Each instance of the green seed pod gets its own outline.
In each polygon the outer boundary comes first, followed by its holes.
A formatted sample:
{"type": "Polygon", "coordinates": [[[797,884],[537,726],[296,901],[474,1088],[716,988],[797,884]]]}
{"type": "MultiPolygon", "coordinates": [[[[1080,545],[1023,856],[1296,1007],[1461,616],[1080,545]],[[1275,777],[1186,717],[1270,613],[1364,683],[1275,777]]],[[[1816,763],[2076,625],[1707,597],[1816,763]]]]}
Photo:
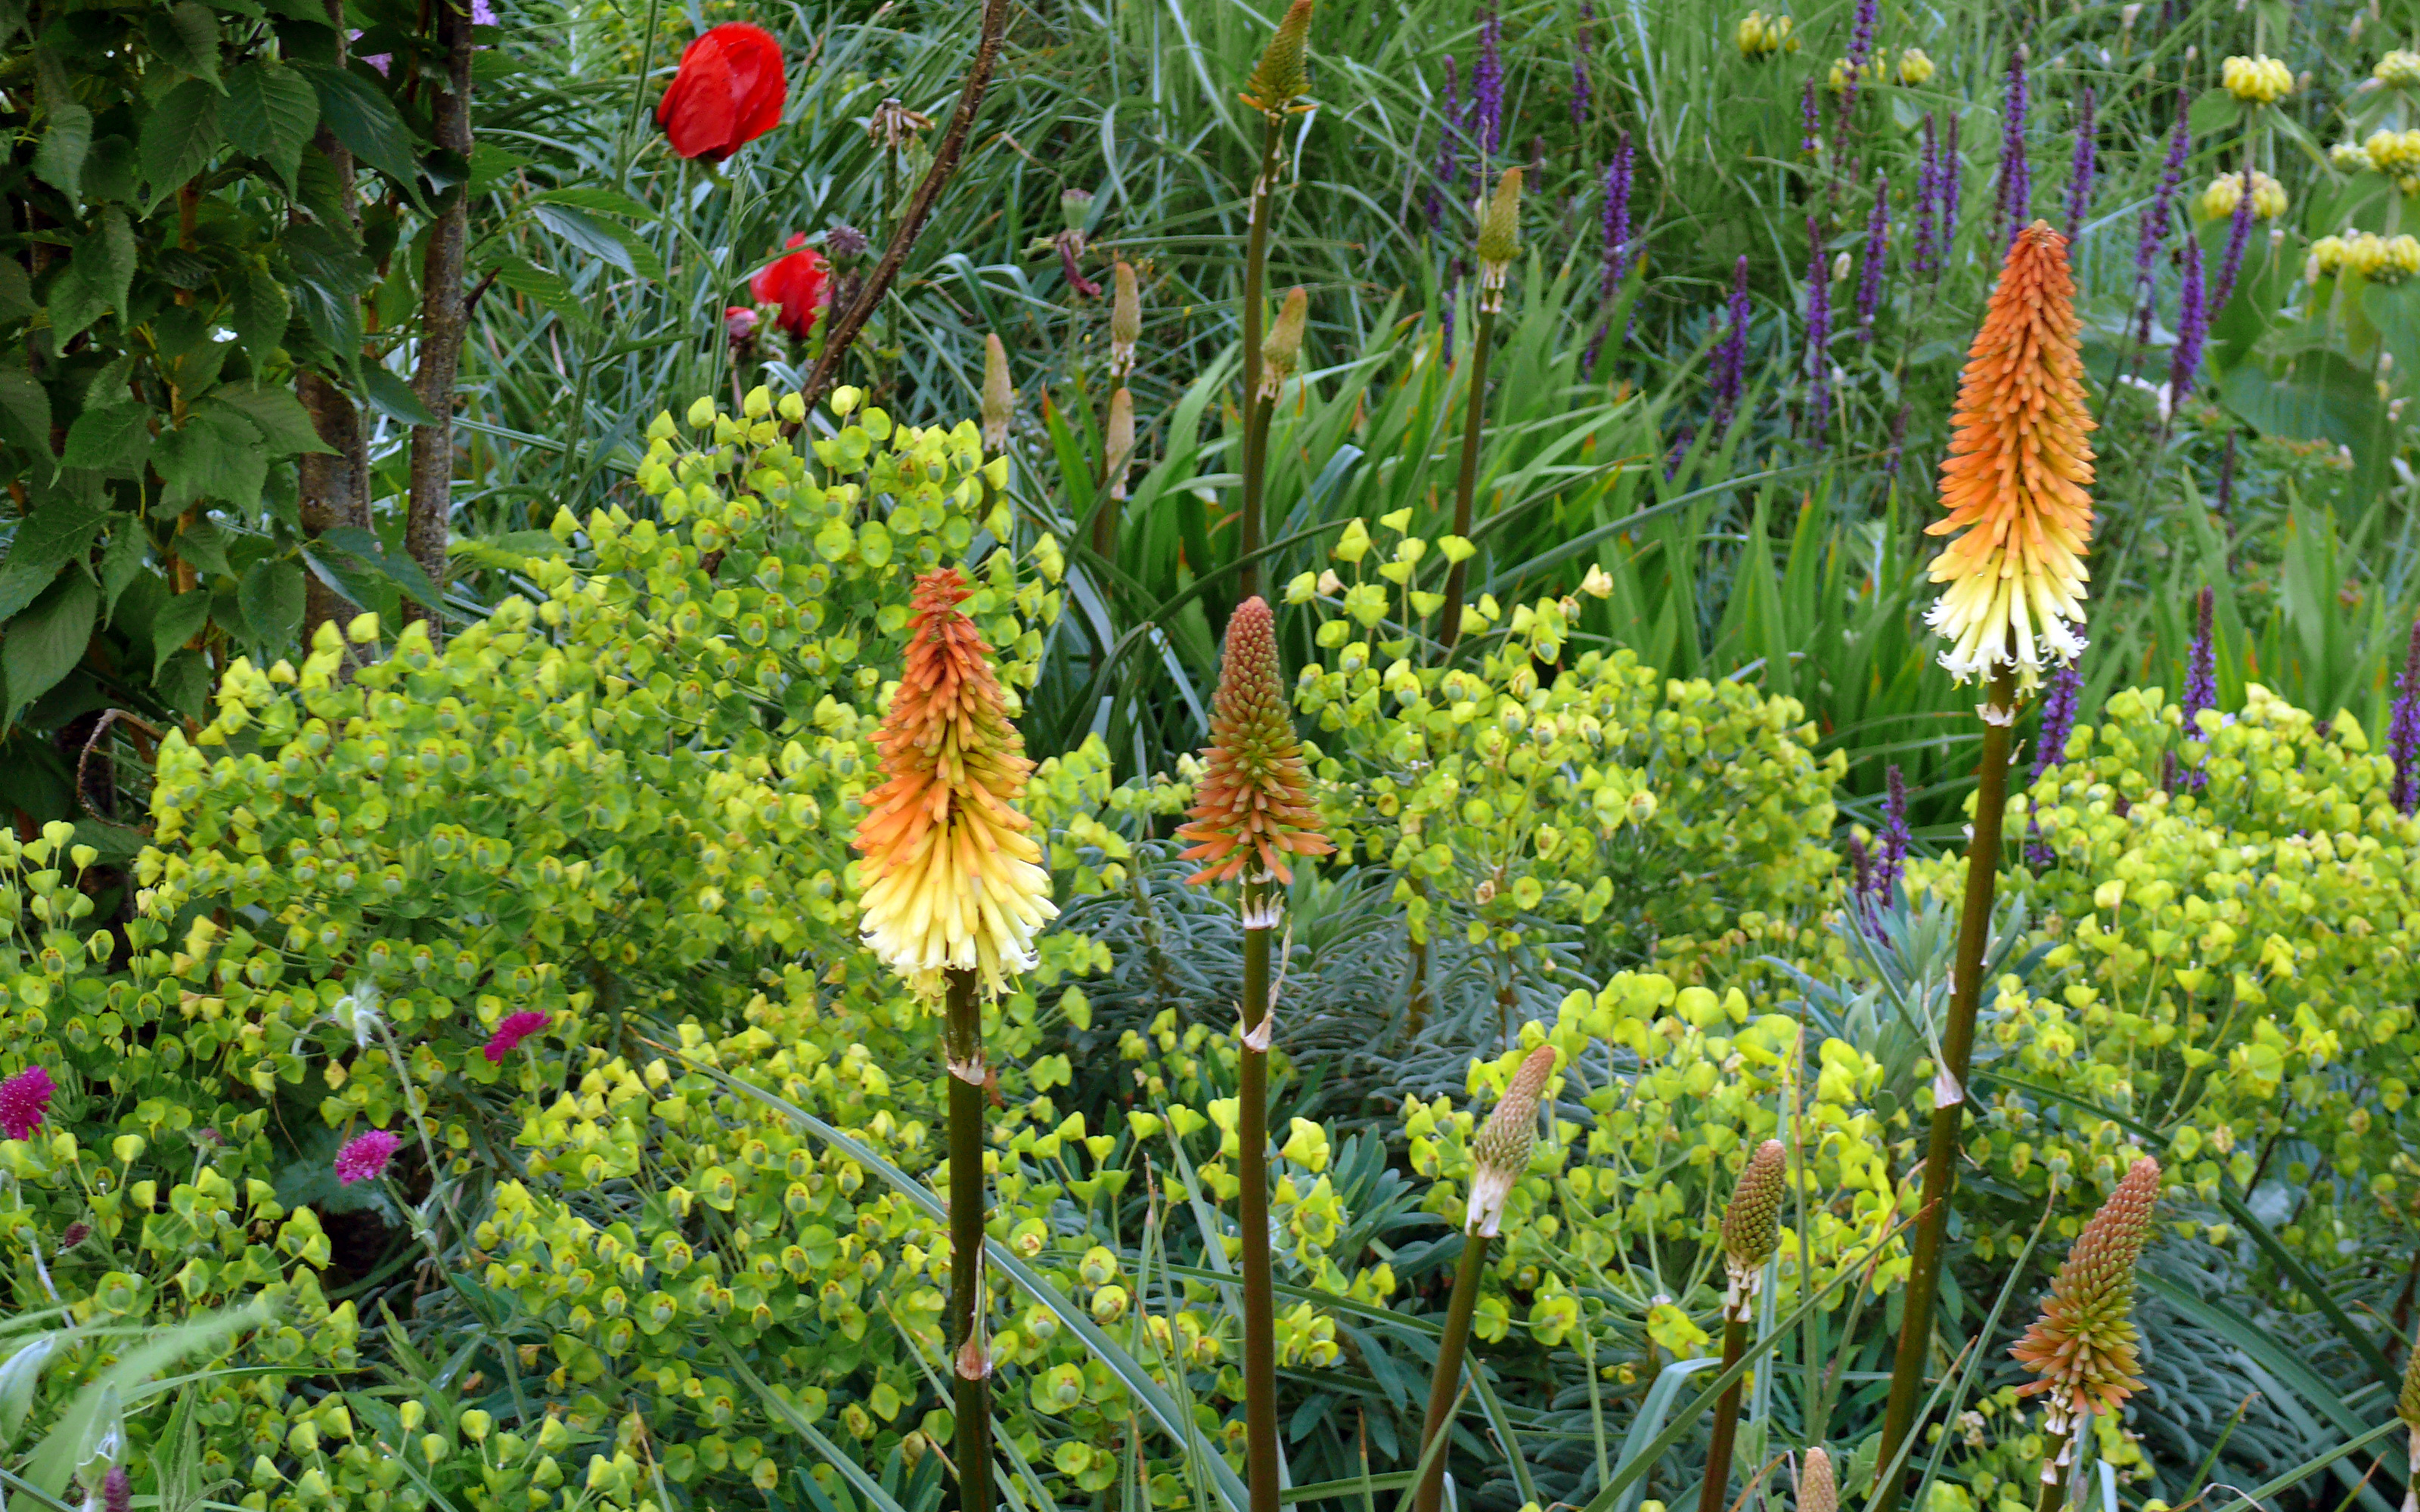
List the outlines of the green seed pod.
{"type": "Polygon", "coordinates": [[[1247,104],[1270,116],[1288,110],[1309,88],[1305,61],[1308,35],[1312,10],[1312,0],[1294,0],[1249,79],[1241,99],[1247,104]]]}
{"type": "Polygon", "coordinates": [[[1761,1285],[1762,1269],[1778,1245],[1777,1217],[1784,1188],[1786,1151],[1779,1140],[1768,1139],[1755,1150],[1742,1172],[1721,1226],[1729,1283],[1726,1295],[1727,1317],[1747,1321],[1749,1306],[1761,1285]]]}
{"type": "Polygon", "coordinates": [[[1494,1237],[1498,1234],[1504,1208],[1512,1188],[1527,1167],[1536,1140],[1538,1102],[1555,1068],[1557,1054],[1552,1045],[1540,1045],[1523,1061],[1497,1104],[1471,1144],[1477,1165],[1471,1180],[1466,1232],[1473,1237],[1494,1237]]]}
{"type": "Polygon", "coordinates": [[[996,455],[1004,448],[1013,416],[1016,394],[1011,385],[1004,345],[997,334],[988,334],[985,339],[985,366],[981,409],[983,445],[986,453],[996,455]]]}
{"type": "Polygon", "coordinates": [[[1290,290],[1264,343],[1260,398],[1269,401],[1277,397],[1284,381],[1293,376],[1297,364],[1307,319],[1307,291],[1298,285],[1290,290]]]}

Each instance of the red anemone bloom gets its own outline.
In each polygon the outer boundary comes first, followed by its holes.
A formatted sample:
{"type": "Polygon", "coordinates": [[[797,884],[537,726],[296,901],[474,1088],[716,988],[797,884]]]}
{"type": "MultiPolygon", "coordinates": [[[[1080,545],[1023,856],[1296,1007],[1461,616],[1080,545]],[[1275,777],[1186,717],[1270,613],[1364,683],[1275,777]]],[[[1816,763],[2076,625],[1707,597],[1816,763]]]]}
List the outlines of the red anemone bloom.
{"type": "Polygon", "coordinates": [[[787,91],[782,52],[777,39],[761,28],[747,23],[728,23],[710,28],[689,45],[657,111],[657,119],[680,157],[719,162],[778,124],[787,91]]]}
{"type": "Polygon", "coordinates": [[[760,305],[779,305],[780,312],[774,322],[790,336],[802,340],[810,333],[827,301],[830,270],[819,252],[804,247],[804,234],[793,234],[785,244],[791,251],[756,273],[751,281],[751,291],[760,305]]]}

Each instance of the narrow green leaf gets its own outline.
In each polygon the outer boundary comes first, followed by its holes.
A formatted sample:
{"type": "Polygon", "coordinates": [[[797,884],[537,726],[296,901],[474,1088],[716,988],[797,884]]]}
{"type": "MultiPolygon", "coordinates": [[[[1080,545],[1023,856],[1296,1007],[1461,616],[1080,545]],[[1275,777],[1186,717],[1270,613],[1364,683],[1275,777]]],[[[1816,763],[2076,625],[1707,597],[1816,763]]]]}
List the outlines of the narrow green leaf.
{"type": "Polygon", "coordinates": [[[381,365],[372,364],[364,368],[362,378],[364,395],[371,407],[399,424],[414,427],[436,424],[436,419],[405,379],[381,365]]]}

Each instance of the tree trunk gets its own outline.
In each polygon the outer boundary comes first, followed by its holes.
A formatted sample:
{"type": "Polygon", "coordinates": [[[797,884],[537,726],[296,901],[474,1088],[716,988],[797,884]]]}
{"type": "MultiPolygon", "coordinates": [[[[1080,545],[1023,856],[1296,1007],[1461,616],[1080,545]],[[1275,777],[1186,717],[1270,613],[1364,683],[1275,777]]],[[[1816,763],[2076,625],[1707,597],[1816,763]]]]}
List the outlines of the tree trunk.
{"type": "MultiPolygon", "coordinates": [[[[351,399],[330,374],[307,368],[297,375],[296,393],[321,440],[334,455],[305,455],[299,459],[300,517],[306,536],[315,539],[326,530],[349,526],[369,530],[368,465],[359,414],[351,399]]],[[[319,625],[348,620],[361,609],[306,569],[302,644],[307,649],[319,625]]],[[[338,200],[352,213],[357,186],[352,154],[322,125],[313,146],[330,163],[338,187],[338,200]]],[[[347,43],[340,0],[328,0],[341,67],[347,43]]]]}
{"type": "MultiPolygon", "coordinates": [[[[464,283],[468,195],[467,183],[456,187],[443,202],[429,234],[423,274],[423,308],[414,391],[436,423],[412,428],[405,548],[442,592],[446,569],[454,445],[452,413],[460,353],[467,334],[468,301],[464,283]]],[[[436,39],[446,58],[446,78],[431,82],[435,146],[467,162],[472,149],[470,116],[473,42],[468,0],[436,0],[436,39]]],[[[442,629],[435,610],[406,602],[405,617],[427,620],[433,637],[442,629]]]]}

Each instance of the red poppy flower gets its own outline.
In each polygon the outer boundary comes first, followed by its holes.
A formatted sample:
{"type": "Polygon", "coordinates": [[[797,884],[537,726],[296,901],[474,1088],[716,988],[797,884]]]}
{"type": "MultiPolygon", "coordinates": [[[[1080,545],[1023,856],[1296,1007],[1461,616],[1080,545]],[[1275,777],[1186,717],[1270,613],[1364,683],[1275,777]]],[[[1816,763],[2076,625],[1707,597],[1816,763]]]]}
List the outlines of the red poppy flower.
{"type": "Polygon", "coordinates": [[[659,107],[656,117],[680,157],[720,162],[778,123],[787,91],[782,52],[775,39],[761,28],[747,23],[727,23],[711,28],[689,44],[659,107]]]}
{"type": "Polygon", "coordinates": [[[756,273],[751,281],[751,289],[759,305],[778,305],[781,310],[774,322],[790,336],[804,340],[814,325],[828,299],[829,270],[819,252],[804,247],[804,234],[793,234],[785,245],[793,250],[756,273]]]}

